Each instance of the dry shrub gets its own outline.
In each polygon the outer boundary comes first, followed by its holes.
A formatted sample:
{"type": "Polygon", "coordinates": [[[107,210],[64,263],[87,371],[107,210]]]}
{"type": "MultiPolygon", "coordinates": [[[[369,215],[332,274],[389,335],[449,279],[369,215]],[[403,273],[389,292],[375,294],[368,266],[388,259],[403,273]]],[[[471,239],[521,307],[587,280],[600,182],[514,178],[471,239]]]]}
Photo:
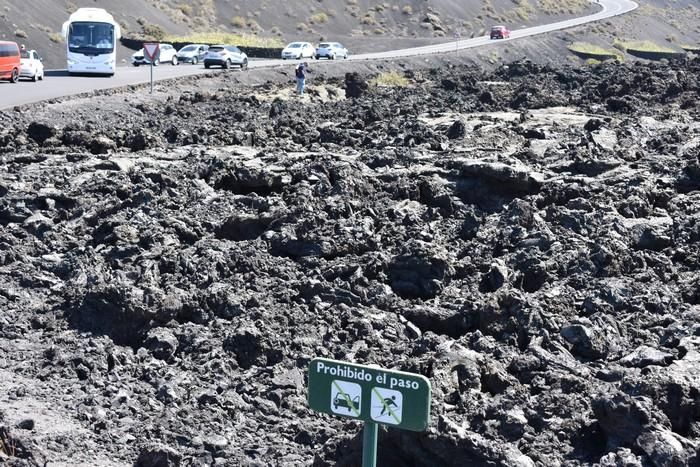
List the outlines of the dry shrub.
{"type": "Polygon", "coordinates": [[[323,12],[319,12],[314,14],[310,17],[308,21],[312,24],[320,24],[327,23],[329,19],[329,17],[327,13],[323,12]]]}
{"type": "Polygon", "coordinates": [[[230,22],[233,27],[240,28],[244,28],[246,24],[246,20],[244,17],[240,16],[234,16],[231,20],[230,22]]]}

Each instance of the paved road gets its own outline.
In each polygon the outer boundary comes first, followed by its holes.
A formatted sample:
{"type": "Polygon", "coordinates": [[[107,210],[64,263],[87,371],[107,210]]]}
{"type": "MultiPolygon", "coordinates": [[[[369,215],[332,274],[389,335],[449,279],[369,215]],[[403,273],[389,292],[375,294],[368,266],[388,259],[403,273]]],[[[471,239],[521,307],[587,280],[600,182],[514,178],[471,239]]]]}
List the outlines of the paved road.
{"type": "MultiPolygon", "coordinates": [[[[150,77],[149,67],[124,67],[119,67],[114,77],[82,77],[68,76],[65,71],[50,72],[42,83],[22,82],[16,84],[0,81],[0,110],[59,97],[79,94],[92,91],[148,82],[150,77]]],[[[525,37],[563,29],[604,19],[631,11],[639,6],[632,0],[596,0],[602,9],[595,14],[540,26],[525,28],[512,32],[510,39],[491,41],[488,36],[457,40],[440,44],[385,52],[360,54],[351,56],[350,60],[385,59],[448,52],[488,45],[495,46],[525,37]]],[[[170,65],[162,65],[154,69],[157,80],[210,72],[201,66],[181,65],[174,67],[170,65]]],[[[267,67],[284,64],[283,60],[250,60],[250,68],[267,67]]]]}

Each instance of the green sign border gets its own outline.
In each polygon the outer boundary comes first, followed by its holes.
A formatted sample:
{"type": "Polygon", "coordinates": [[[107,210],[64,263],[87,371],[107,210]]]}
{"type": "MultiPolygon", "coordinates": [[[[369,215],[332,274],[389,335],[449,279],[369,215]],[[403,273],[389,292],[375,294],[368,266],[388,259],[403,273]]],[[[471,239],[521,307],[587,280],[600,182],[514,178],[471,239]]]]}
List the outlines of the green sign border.
{"type": "Polygon", "coordinates": [[[362,365],[324,358],[315,358],[310,362],[308,376],[308,402],[311,409],[332,415],[381,424],[391,427],[414,431],[424,431],[428,429],[430,418],[431,392],[430,382],[425,376],[406,372],[390,370],[372,366],[362,365]],[[356,393],[353,398],[341,389],[341,382],[353,383],[360,386],[359,408],[355,406],[356,393]],[[401,395],[401,402],[400,406],[388,398],[382,397],[381,390],[398,391],[401,395]],[[335,392],[343,402],[339,404],[348,411],[332,408],[333,401],[331,395],[335,392]],[[383,418],[392,419],[398,423],[379,420],[372,418],[372,410],[380,410],[383,418]],[[375,399],[381,399],[382,406],[372,407],[372,397],[374,393],[375,399]]]}

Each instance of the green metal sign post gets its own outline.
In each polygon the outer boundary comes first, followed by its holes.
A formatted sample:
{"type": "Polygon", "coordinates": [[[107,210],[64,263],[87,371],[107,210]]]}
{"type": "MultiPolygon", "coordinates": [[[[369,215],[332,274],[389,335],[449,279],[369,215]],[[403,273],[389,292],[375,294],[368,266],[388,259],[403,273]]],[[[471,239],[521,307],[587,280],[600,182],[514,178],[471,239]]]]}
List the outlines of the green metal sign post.
{"type": "Polygon", "coordinates": [[[309,369],[309,390],[308,399],[310,408],[325,413],[364,421],[363,446],[363,467],[376,467],[378,424],[414,431],[425,431],[429,423],[431,392],[429,380],[422,375],[320,358],[312,360],[309,369]]]}

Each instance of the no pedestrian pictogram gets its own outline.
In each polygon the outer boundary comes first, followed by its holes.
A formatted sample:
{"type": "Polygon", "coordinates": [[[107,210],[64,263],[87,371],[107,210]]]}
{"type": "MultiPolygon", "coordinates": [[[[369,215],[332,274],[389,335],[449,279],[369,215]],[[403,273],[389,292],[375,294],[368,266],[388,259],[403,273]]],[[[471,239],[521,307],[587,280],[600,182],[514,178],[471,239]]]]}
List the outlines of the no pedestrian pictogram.
{"type": "Polygon", "coordinates": [[[401,424],[403,407],[403,396],[401,392],[383,388],[373,387],[371,397],[371,419],[377,422],[395,425],[401,424]]]}

